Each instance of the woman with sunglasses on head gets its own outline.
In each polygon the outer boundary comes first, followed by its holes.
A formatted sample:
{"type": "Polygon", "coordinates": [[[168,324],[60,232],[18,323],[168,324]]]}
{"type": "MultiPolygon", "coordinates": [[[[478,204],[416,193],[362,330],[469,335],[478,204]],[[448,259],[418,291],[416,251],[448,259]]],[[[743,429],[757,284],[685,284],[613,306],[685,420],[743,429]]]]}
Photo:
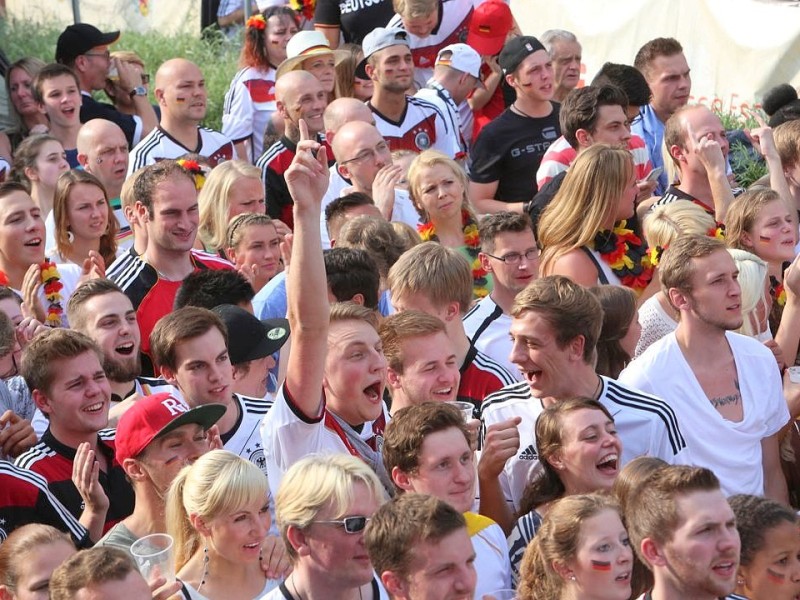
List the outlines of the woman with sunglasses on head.
{"type": "Polygon", "coordinates": [[[376,600],[388,597],[373,571],[364,543],[364,529],[371,516],[385,500],[384,489],[379,479],[364,461],[346,454],[332,454],[305,458],[294,464],[284,476],[276,496],[276,519],[293,567],[293,572],[278,588],[266,596],[264,600],[312,600],[316,599],[337,600],[376,600]]]}
{"type": "Polygon", "coordinates": [[[245,27],[244,43],[239,58],[239,70],[234,77],[224,99],[222,122],[222,133],[234,141],[238,158],[252,162],[261,155],[264,149],[263,140],[272,116],[276,110],[275,90],[276,69],[287,57],[286,49],[288,41],[298,32],[297,14],[289,6],[271,6],[262,13],[258,13],[249,18],[245,27]]]}
{"type": "Polygon", "coordinates": [[[230,452],[223,450],[212,450],[181,471],[170,487],[167,498],[167,528],[174,541],[176,575],[184,584],[181,593],[184,600],[250,600],[261,597],[277,585],[276,581],[266,579],[260,563],[262,557],[261,548],[270,527],[269,496],[268,481],[261,470],[252,463],[230,452]]]}

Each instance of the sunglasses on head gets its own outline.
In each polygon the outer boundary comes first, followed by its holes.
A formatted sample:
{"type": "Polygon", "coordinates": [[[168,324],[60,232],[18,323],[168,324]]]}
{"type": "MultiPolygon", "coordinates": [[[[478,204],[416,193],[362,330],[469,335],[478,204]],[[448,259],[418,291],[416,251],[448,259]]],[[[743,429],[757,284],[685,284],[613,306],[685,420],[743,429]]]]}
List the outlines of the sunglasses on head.
{"type": "Polygon", "coordinates": [[[337,525],[343,527],[344,531],[349,534],[353,534],[362,532],[365,529],[366,525],[370,520],[370,518],[365,516],[350,516],[340,520],[326,520],[314,521],[314,523],[337,525]]]}

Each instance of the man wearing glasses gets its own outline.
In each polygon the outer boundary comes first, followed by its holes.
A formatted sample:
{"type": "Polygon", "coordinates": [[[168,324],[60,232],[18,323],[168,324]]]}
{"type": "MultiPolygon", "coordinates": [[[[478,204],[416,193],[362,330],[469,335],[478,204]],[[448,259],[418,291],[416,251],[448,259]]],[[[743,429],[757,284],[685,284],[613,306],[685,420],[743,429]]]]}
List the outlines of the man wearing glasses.
{"type": "Polygon", "coordinates": [[[523,379],[519,370],[510,360],[512,345],[509,333],[511,322],[510,310],[517,293],[538,277],[539,253],[530,218],[524,214],[504,211],[486,216],[480,221],[479,230],[482,251],[479,255],[483,269],[492,274],[493,284],[492,292],[476,304],[463,318],[464,329],[472,345],[508,369],[519,380],[523,379]]]}
{"type": "Polygon", "coordinates": [[[55,57],[57,62],[72,68],[78,77],[82,99],[80,114],[80,121],[84,123],[94,118],[103,118],[118,124],[124,133],[130,150],[158,124],[154,110],[147,97],[147,90],[142,84],[141,74],[132,68],[129,63],[110,58],[108,46],[117,41],[120,35],[119,31],[104,33],[93,26],[85,23],[69,25],[58,38],[55,57]],[[99,102],[92,98],[91,92],[105,88],[106,80],[115,71],[118,76],[120,89],[131,97],[136,115],[124,115],[109,104],[99,102]]]}

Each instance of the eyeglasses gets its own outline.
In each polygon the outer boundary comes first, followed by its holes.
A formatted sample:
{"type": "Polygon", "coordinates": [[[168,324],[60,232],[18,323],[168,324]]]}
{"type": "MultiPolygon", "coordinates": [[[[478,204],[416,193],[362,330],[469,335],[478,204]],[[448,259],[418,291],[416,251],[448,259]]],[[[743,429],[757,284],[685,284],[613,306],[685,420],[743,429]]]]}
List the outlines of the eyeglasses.
{"type": "Polygon", "coordinates": [[[343,527],[345,532],[349,534],[354,534],[362,532],[365,528],[367,523],[371,520],[370,517],[362,516],[352,516],[350,517],[346,517],[341,520],[325,520],[313,521],[313,523],[336,525],[343,527]]]}
{"type": "Polygon", "coordinates": [[[142,73],[141,75],[141,79],[142,85],[148,85],[150,81],[150,74],[148,73],[142,73]]]}
{"type": "Polygon", "coordinates": [[[519,264],[524,256],[525,260],[532,261],[538,259],[540,252],[538,248],[530,248],[523,254],[516,252],[508,253],[502,256],[497,256],[487,253],[483,253],[502,262],[511,265],[519,264]]]}
{"type": "Polygon", "coordinates": [[[108,51],[106,51],[102,53],[92,53],[90,52],[84,53],[84,56],[97,57],[104,58],[105,60],[110,61],[110,51],[106,50],[108,51]]]}
{"type": "Polygon", "coordinates": [[[362,162],[368,159],[375,159],[378,154],[385,155],[391,152],[388,145],[384,140],[376,145],[373,149],[366,149],[354,157],[345,161],[338,163],[341,165],[352,163],[362,162]]]}

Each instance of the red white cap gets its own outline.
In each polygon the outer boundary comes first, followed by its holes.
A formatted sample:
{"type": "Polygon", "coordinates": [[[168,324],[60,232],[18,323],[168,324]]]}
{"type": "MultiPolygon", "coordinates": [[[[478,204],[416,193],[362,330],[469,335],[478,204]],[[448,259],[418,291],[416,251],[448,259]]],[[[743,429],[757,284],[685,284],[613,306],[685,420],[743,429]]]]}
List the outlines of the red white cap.
{"type": "Polygon", "coordinates": [[[513,19],[510,7],[502,0],[488,0],[475,8],[470,21],[467,42],[474,49],[482,56],[495,56],[500,52],[513,25],[513,19]]]}

